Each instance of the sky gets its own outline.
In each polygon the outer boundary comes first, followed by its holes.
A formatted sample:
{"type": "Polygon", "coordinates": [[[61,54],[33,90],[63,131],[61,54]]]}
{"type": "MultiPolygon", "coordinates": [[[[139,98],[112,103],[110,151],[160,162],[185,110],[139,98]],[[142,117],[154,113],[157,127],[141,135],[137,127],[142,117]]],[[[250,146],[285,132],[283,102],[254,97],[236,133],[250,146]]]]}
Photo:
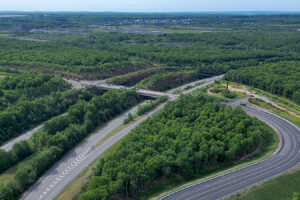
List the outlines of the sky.
{"type": "Polygon", "coordinates": [[[0,11],[97,11],[101,12],[105,11],[132,12],[195,12],[226,11],[300,11],[300,0],[0,0],[0,11]]]}

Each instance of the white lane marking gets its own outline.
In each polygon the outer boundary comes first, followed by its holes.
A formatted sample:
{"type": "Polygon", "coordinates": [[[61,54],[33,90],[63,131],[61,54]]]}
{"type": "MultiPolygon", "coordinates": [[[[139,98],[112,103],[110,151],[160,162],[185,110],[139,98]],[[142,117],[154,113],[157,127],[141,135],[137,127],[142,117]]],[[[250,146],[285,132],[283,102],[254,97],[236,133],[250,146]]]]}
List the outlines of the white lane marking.
{"type": "Polygon", "coordinates": [[[49,191],[51,191],[58,183],[76,167],[87,157],[87,155],[91,150],[91,148],[89,147],[85,149],[84,150],[78,157],[73,160],[71,164],[66,167],[61,174],[60,174],[50,183],[49,187],[47,187],[45,191],[40,195],[40,199],[43,199],[49,191]]]}

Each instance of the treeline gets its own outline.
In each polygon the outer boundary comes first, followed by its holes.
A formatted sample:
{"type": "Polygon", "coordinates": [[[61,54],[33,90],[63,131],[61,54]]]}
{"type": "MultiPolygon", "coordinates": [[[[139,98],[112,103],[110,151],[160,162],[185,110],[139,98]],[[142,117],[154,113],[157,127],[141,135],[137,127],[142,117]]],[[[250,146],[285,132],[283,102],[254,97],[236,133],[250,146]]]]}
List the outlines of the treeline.
{"type": "Polygon", "coordinates": [[[19,162],[33,153],[32,149],[29,145],[27,141],[22,141],[13,145],[12,149],[11,150],[7,152],[1,149],[0,150],[0,173],[1,173],[6,170],[13,166],[19,162]]]}
{"type": "Polygon", "coordinates": [[[272,130],[266,125],[257,119],[249,116],[240,108],[233,109],[217,103],[212,98],[200,95],[190,96],[182,97],[176,101],[168,104],[160,113],[149,119],[131,132],[120,144],[115,151],[107,155],[100,159],[96,168],[94,176],[91,180],[88,190],[81,195],[81,200],[106,199],[137,199],[140,194],[146,191],[159,182],[165,183],[168,178],[178,176],[184,179],[197,176],[207,169],[211,169],[217,166],[235,161],[243,156],[252,152],[259,147],[264,145],[272,130]]]}
{"type": "Polygon", "coordinates": [[[190,82],[206,77],[208,76],[196,71],[186,70],[180,70],[173,67],[167,68],[169,67],[162,67],[158,68],[150,68],[146,70],[143,70],[118,76],[113,77],[108,81],[117,85],[135,86],[140,88],[144,88],[154,90],[164,91],[184,84],[190,82]]]}
{"type": "Polygon", "coordinates": [[[60,114],[66,112],[67,108],[78,100],[78,98],[82,98],[85,94],[79,90],[75,90],[73,91],[59,92],[46,96],[42,98],[28,101],[22,101],[16,104],[9,107],[5,110],[0,113],[0,143],[10,139],[16,136],[35,125],[48,119],[52,117],[60,114]]]}
{"type": "Polygon", "coordinates": [[[182,71],[184,72],[173,72],[157,73],[147,78],[146,78],[137,84],[135,85],[140,88],[145,88],[153,90],[164,91],[184,84],[190,82],[197,80],[200,78],[204,78],[200,75],[199,76],[196,72],[190,71],[186,71],[188,72],[182,71]]]}
{"type": "Polygon", "coordinates": [[[122,90],[120,91],[109,91],[100,96],[96,95],[92,95],[87,98],[81,100],[69,108],[67,114],[54,118],[45,124],[45,127],[40,131],[34,134],[30,139],[28,148],[31,148],[35,154],[28,164],[19,169],[14,176],[14,180],[0,189],[0,199],[9,200],[18,199],[19,195],[23,192],[30,186],[47,170],[69,150],[75,146],[94,130],[98,126],[131,107],[139,101],[139,97],[135,91],[122,90]]]}
{"type": "Polygon", "coordinates": [[[228,80],[244,84],[264,90],[272,93],[278,95],[286,97],[299,104],[300,104],[300,62],[281,62],[274,64],[267,64],[260,66],[243,68],[238,70],[230,71],[226,74],[225,79],[228,80]]]}
{"type": "Polygon", "coordinates": [[[72,90],[74,91],[57,92],[46,96],[42,98],[37,99],[30,101],[22,101],[16,104],[9,107],[5,110],[0,113],[0,144],[16,136],[35,125],[48,119],[52,117],[66,112],[69,106],[77,102],[78,99],[86,98],[87,94],[86,92],[79,90],[72,90]]]}
{"type": "Polygon", "coordinates": [[[60,77],[56,76],[30,72],[20,71],[13,71],[11,72],[5,68],[0,68],[0,70],[6,72],[6,76],[0,80],[0,111],[4,110],[11,105],[25,100],[31,100],[42,97],[51,93],[51,92],[55,92],[64,91],[70,88],[70,85],[60,77]]]}
{"type": "MultiPolygon", "coordinates": [[[[264,63],[273,63],[284,60],[299,60],[300,58],[296,52],[300,50],[299,45],[299,34],[291,31],[275,32],[258,31],[240,32],[214,32],[198,34],[194,33],[153,35],[145,34],[113,33],[93,33],[81,35],[70,35],[67,41],[60,36],[46,43],[42,43],[26,41],[20,41],[2,38],[0,40],[0,65],[6,65],[25,68],[53,73],[61,73],[65,76],[74,77],[84,79],[98,79],[107,78],[139,71],[144,72],[129,78],[123,78],[124,84],[135,84],[152,75],[151,71],[145,71],[150,68],[155,68],[158,72],[160,68],[169,67],[173,67],[173,72],[179,72],[186,71],[200,74],[211,75],[226,73],[229,69],[236,69],[241,67],[254,66],[264,63]],[[178,45],[164,45],[171,44],[178,43],[178,45]]],[[[181,74],[183,77],[187,74],[181,74]]]]}
{"type": "Polygon", "coordinates": [[[165,97],[160,97],[149,103],[143,104],[139,106],[137,111],[137,115],[142,115],[150,111],[156,107],[160,104],[168,100],[168,97],[164,96],[165,97]]]}
{"type": "Polygon", "coordinates": [[[80,91],[65,91],[71,87],[66,81],[59,77],[37,73],[9,70],[4,70],[6,73],[4,78],[0,79],[0,144],[16,136],[25,130],[51,117],[66,111],[68,107],[76,102],[80,95],[85,95],[80,91]]]}
{"type": "MultiPolygon", "coordinates": [[[[97,40],[89,39],[94,37],[90,37],[83,40],[81,39],[74,41],[74,38],[71,42],[54,41],[46,43],[42,43],[5,39],[0,38],[0,52],[1,56],[0,61],[0,65],[11,66],[22,68],[29,68],[33,70],[46,72],[49,73],[64,73],[65,76],[69,76],[71,77],[76,75],[82,79],[101,79],[138,70],[152,65],[143,59],[136,62],[126,52],[122,52],[116,42],[109,42],[107,41],[101,45],[102,39],[97,40]],[[1,49],[6,47],[9,52],[1,49]],[[99,42],[99,49],[96,48],[99,42]],[[76,73],[73,76],[71,72],[76,73]]],[[[109,39],[109,35],[105,34],[105,39],[109,39]]]]}
{"type": "MultiPolygon", "coordinates": [[[[27,129],[32,125],[37,123],[42,122],[52,117],[63,113],[67,111],[69,107],[74,104],[79,100],[88,100],[92,98],[92,94],[85,90],[75,90],[52,94],[44,98],[24,103],[14,106],[10,112],[4,113],[0,113],[0,124],[1,130],[0,130],[2,142],[15,136],[27,129]]],[[[0,160],[0,173],[8,169],[16,164],[32,153],[33,153],[33,148],[27,145],[27,140],[19,143],[14,144],[11,150],[7,152],[3,150],[0,150],[1,157],[0,160]]],[[[54,118],[62,120],[62,117],[58,117],[54,118]]],[[[45,125],[49,124],[49,121],[45,125]]]]}
{"type": "Polygon", "coordinates": [[[129,73],[124,75],[116,76],[112,77],[109,81],[109,82],[114,84],[117,85],[133,86],[137,84],[144,79],[145,79],[157,73],[165,72],[165,70],[161,68],[150,68],[146,70],[142,70],[135,72],[129,73]]]}
{"type": "MultiPolygon", "coordinates": [[[[90,25],[112,25],[116,26],[129,25],[133,25],[137,24],[142,25],[152,25],[167,27],[165,26],[183,25],[188,27],[193,26],[193,28],[197,25],[201,27],[241,27],[246,26],[255,27],[255,26],[267,28],[275,24],[278,25],[295,25],[300,24],[299,18],[297,14],[285,14],[281,12],[276,13],[250,12],[226,14],[205,14],[201,13],[185,14],[182,13],[178,14],[136,14],[128,13],[130,14],[123,13],[119,14],[113,13],[54,13],[47,13],[47,17],[39,13],[24,13],[15,13],[27,15],[22,17],[0,18],[0,29],[16,30],[23,31],[28,31],[35,28],[42,29],[63,29],[71,30],[74,32],[79,31],[83,32],[92,28],[90,25]]],[[[5,14],[15,14],[13,13],[2,13],[5,14]]]]}

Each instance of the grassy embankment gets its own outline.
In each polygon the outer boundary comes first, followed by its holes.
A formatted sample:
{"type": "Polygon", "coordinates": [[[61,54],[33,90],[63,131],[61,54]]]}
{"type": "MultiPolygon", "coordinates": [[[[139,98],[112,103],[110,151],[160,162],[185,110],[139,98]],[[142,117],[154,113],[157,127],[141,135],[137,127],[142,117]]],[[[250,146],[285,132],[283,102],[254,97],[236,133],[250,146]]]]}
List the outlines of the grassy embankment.
{"type": "Polygon", "coordinates": [[[268,97],[271,100],[275,102],[280,106],[284,107],[300,115],[300,105],[298,105],[290,100],[283,97],[266,92],[258,89],[252,89],[257,93],[264,96],[268,97]]]}
{"type": "Polygon", "coordinates": [[[228,101],[233,101],[240,98],[244,98],[246,96],[245,93],[240,92],[236,91],[233,91],[227,90],[225,85],[223,85],[227,83],[223,81],[217,81],[211,85],[208,86],[203,89],[202,91],[205,92],[211,96],[212,96],[228,101]]]}
{"type": "Polygon", "coordinates": [[[21,162],[12,167],[1,174],[0,175],[0,185],[3,185],[4,186],[8,184],[12,181],[14,180],[14,176],[17,171],[25,166],[26,166],[27,162],[28,164],[34,156],[36,154],[34,154],[25,159],[21,162]]]}
{"type": "Polygon", "coordinates": [[[231,196],[226,199],[229,200],[282,200],[292,200],[293,196],[296,192],[300,193],[300,166],[298,166],[298,167],[276,178],[274,178],[261,184],[257,186],[254,186],[237,194],[231,196]]]}
{"type": "Polygon", "coordinates": [[[251,103],[258,106],[268,110],[275,114],[280,116],[290,121],[299,127],[300,127],[300,118],[289,113],[276,107],[271,104],[261,100],[257,99],[253,99],[249,101],[251,103]]]}

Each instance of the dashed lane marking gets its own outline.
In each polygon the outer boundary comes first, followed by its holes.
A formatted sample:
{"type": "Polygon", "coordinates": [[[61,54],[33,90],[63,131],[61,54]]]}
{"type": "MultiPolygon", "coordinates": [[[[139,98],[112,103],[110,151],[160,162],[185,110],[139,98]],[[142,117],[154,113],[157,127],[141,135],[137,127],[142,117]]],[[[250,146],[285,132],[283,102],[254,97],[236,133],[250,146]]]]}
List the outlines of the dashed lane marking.
{"type": "Polygon", "coordinates": [[[92,148],[88,147],[76,158],[75,159],[72,163],[65,168],[62,173],[57,176],[45,190],[40,196],[40,199],[43,199],[48,193],[49,192],[66,176],[76,167],[87,157],[87,154],[92,150],[90,149],[92,148]]]}

